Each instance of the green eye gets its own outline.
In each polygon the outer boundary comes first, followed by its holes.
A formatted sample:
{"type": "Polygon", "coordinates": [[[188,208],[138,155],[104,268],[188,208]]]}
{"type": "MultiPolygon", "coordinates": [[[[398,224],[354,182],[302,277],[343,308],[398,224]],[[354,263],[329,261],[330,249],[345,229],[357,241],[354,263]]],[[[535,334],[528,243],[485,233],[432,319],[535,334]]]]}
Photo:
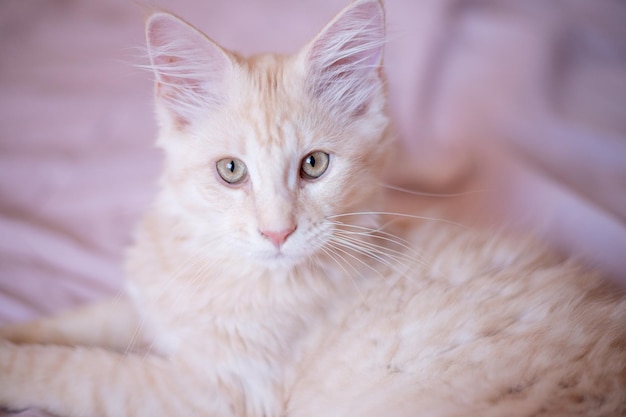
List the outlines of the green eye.
{"type": "Polygon", "coordinates": [[[312,180],[316,179],[323,175],[326,171],[328,167],[329,163],[329,154],[322,151],[316,151],[307,155],[302,161],[300,174],[303,179],[312,180]]]}
{"type": "Polygon", "coordinates": [[[226,158],[218,161],[216,165],[217,171],[221,178],[226,182],[233,185],[238,184],[242,182],[246,179],[247,175],[247,169],[244,163],[238,159],[232,158],[226,158]]]}

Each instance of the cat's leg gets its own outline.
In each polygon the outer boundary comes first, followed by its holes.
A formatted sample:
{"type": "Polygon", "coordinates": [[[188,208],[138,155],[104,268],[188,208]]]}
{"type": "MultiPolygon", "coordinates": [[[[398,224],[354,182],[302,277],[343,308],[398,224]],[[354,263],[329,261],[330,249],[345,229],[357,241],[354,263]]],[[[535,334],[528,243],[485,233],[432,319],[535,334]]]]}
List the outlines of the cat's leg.
{"type": "Polygon", "coordinates": [[[19,344],[48,344],[74,346],[97,346],[122,351],[139,350],[146,341],[142,331],[143,327],[138,313],[131,300],[125,297],[115,297],[95,304],[62,313],[58,315],[30,322],[0,327],[0,338],[19,344]]]}
{"type": "Polygon", "coordinates": [[[204,378],[197,366],[190,366],[185,360],[154,355],[123,354],[98,348],[43,345],[16,345],[9,342],[0,342],[0,408],[15,410],[37,408],[63,417],[157,417],[229,415],[229,400],[224,394],[220,395],[218,383],[204,378]]]}

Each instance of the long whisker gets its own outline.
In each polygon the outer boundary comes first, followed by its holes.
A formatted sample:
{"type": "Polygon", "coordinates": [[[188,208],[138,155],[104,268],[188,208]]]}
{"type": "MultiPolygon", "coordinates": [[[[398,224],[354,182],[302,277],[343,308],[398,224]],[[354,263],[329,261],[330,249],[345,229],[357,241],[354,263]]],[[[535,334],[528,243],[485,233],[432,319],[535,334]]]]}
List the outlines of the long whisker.
{"type": "Polygon", "coordinates": [[[336,229],[346,233],[360,234],[391,243],[410,252],[410,253],[418,258],[422,258],[422,254],[416,250],[412,243],[393,234],[382,230],[383,226],[375,229],[364,226],[348,224],[338,221],[327,221],[331,224],[341,226],[343,229],[336,229]],[[357,232],[346,230],[346,228],[352,228],[360,231],[357,232]]]}
{"type": "Polygon", "coordinates": [[[365,211],[363,212],[358,212],[346,213],[329,216],[328,215],[328,219],[331,219],[343,217],[363,215],[383,215],[414,219],[419,220],[423,220],[436,221],[449,224],[460,227],[464,229],[469,229],[468,227],[462,224],[449,220],[429,217],[402,213],[387,212],[381,211],[365,211]]]}
{"type": "Polygon", "coordinates": [[[356,255],[352,254],[345,249],[343,249],[347,247],[345,245],[341,245],[341,242],[337,240],[337,238],[333,236],[329,242],[328,245],[335,250],[340,252],[350,257],[358,262],[378,275],[383,278],[382,273],[369,264],[358,257],[356,255]]]}
{"type": "Polygon", "coordinates": [[[461,197],[474,194],[478,194],[486,192],[488,190],[482,189],[472,190],[464,192],[456,193],[431,193],[412,190],[401,187],[388,184],[384,183],[378,183],[381,187],[400,192],[412,195],[419,196],[441,198],[450,198],[461,197]]]}
{"type": "Polygon", "coordinates": [[[405,262],[410,263],[416,262],[424,268],[430,269],[431,267],[420,252],[416,250],[412,243],[393,234],[381,230],[383,226],[376,228],[372,228],[359,225],[350,224],[334,220],[335,221],[328,220],[327,223],[335,227],[334,233],[346,239],[351,236],[350,242],[355,245],[363,246],[369,252],[374,251],[375,253],[382,252],[392,260],[401,263],[405,262]],[[363,240],[358,238],[358,236],[368,237],[380,241],[381,244],[363,240]],[[398,247],[398,250],[383,244],[387,242],[398,247]]]}
{"type": "Polygon", "coordinates": [[[404,249],[413,252],[413,254],[418,255],[411,248],[396,240],[385,236],[380,235],[375,231],[367,232],[369,231],[358,231],[358,232],[340,229],[336,229],[335,233],[345,238],[373,248],[384,250],[389,253],[409,257],[404,251],[394,249],[383,244],[386,242],[399,246],[404,249]],[[381,241],[382,244],[375,243],[367,240],[359,239],[359,237],[367,237],[381,241]]]}
{"type": "Polygon", "coordinates": [[[334,249],[332,247],[328,248],[322,247],[321,250],[332,260],[345,272],[346,276],[348,276],[355,287],[363,303],[365,303],[365,298],[359,286],[356,281],[353,277],[340,262],[336,259],[334,255],[336,255],[342,260],[348,264],[354,271],[354,272],[358,274],[358,270],[340,254],[332,252],[334,249]]]}
{"type": "Polygon", "coordinates": [[[403,252],[392,249],[385,246],[362,240],[351,236],[347,236],[339,232],[336,233],[341,237],[341,239],[354,245],[359,246],[359,249],[366,250],[373,253],[379,253],[396,261],[405,261],[409,262],[413,260],[413,258],[403,252]]]}
{"type": "MultiPolygon", "coordinates": [[[[393,270],[397,271],[394,264],[390,260],[385,257],[387,257],[399,264],[405,265],[401,263],[399,259],[394,259],[391,255],[384,253],[379,254],[377,251],[363,247],[360,242],[351,241],[344,238],[334,237],[333,242],[337,248],[340,247],[352,250],[357,253],[361,254],[386,266],[393,270]]],[[[365,265],[368,265],[369,268],[377,272],[378,275],[382,277],[382,273],[363,261],[355,257],[357,259],[365,265]]],[[[355,256],[351,254],[348,256],[355,256]]]]}
{"type": "Polygon", "coordinates": [[[349,224],[337,221],[328,223],[340,226],[354,228],[361,231],[351,231],[343,229],[337,229],[344,233],[358,235],[367,236],[386,241],[401,247],[409,251],[416,256],[421,256],[413,247],[410,242],[406,240],[384,231],[379,228],[374,229],[363,226],[349,224]]]}

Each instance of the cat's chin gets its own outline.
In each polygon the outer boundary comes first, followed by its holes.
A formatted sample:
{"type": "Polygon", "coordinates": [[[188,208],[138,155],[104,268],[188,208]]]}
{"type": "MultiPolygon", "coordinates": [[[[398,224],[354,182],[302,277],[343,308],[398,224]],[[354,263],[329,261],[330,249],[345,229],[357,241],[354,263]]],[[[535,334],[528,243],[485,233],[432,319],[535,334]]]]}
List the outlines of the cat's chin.
{"type": "Polygon", "coordinates": [[[266,253],[259,256],[255,261],[259,263],[269,270],[289,270],[295,268],[300,265],[306,260],[306,256],[300,256],[280,251],[277,251],[272,253],[266,253]]]}
{"type": "Polygon", "coordinates": [[[257,252],[251,260],[259,267],[272,271],[276,270],[287,271],[305,264],[310,257],[310,254],[306,253],[298,253],[294,251],[278,249],[279,250],[270,250],[257,252]]]}

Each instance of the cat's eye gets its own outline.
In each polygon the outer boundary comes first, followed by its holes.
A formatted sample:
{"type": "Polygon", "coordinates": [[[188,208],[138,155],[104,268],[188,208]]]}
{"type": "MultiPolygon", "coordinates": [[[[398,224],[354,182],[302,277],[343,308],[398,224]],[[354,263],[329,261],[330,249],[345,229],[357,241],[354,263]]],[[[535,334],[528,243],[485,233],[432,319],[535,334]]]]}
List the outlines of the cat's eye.
{"type": "Polygon", "coordinates": [[[328,153],[321,151],[316,151],[307,155],[302,161],[300,170],[300,174],[303,179],[312,180],[316,179],[323,175],[326,171],[328,169],[330,157],[328,153]]]}
{"type": "Polygon", "coordinates": [[[220,176],[223,180],[229,184],[235,185],[241,183],[246,179],[247,175],[247,169],[245,165],[241,160],[234,158],[225,158],[218,161],[216,165],[217,171],[220,176]]]}

